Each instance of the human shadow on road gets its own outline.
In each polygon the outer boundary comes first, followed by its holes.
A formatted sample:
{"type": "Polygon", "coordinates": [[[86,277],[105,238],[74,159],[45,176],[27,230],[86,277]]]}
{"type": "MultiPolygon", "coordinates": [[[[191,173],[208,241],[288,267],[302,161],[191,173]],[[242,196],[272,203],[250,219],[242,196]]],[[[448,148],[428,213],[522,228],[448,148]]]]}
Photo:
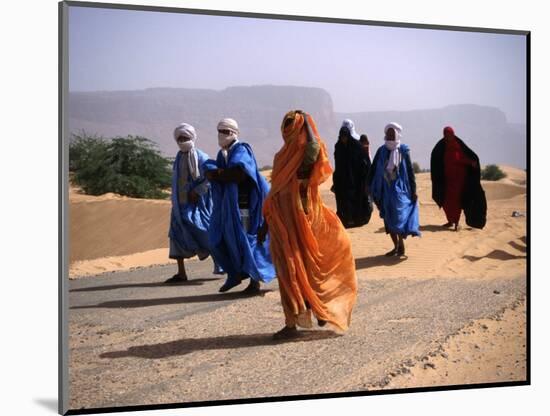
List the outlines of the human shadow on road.
{"type": "Polygon", "coordinates": [[[112,359],[128,357],[134,357],[150,359],[158,359],[175,356],[184,355],[196,351],[234,349],[261,346],[271,346],[286,343],[314,341],[336,338],[342,336],[329,330],[304,330],[299,332],[299,336],[295,338],[284,340],[272,340],[273,333],[266,333],[243,335],[233,335],[203,338],[188,338],[164,343],[135,346],[130,347],[126,350],[108,352],[100,354],[99,357],[105,359],[112,359]]]}
{"type": "Polygon", "coordinates": [[[378,256],[367,257],[359,258],[355,259],[355,266],[356,270],[361,269],[372,267],[385,266],[392,266],[400,263],[406,260],[408,258],[405,256],[400,257],[396,256],[390,256],[380,255],[378,256]]]}
{"type": "Polygon", "coordinates": [[[197,279],[191,279],[187,281],[175,284],[166,284],[163,282],[156,282],[133,284],[126,284],[108,285],[96,286],[73,289],[69,290],[69,292],[77,292],[100,291],[122,289],[127,288],[131,289],[138,288],[170,287],[183,286],[199,286],[209,281],[220,280],[220,278],[201,278],[197,279]]]}
{"type": "MultiPolygon", "coordinates": [[[[73,306],[69,309],[82,309],[105,308],[136,308],[153,306],[177,304],[196,303],[205,303],[236,300],[255,297],[252,295],[245,294],[241,292],[235,292],[231,293],[226,293],[222,294],[214,293],[199,295],[164,298],[142,299],[131,299],[105,302],[94,305],[73,306]]],[[[263,296],[267,293],[273,291],[270,289],[265,289],[260,291],[260,294],[255,296],[263,296]]]]}

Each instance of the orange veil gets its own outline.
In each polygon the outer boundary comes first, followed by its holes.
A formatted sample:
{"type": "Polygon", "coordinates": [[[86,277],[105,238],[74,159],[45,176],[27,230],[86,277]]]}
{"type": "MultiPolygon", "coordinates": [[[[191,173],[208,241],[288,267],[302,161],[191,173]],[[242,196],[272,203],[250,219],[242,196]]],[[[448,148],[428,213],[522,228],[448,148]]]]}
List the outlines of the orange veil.
{"type": "Polygon", "coordinates": [[[352,309],[356,301],[357,285],[354,260],[351,251],[351,245],[346,231],[335,213],[323,205],[319,191],[319,187],[332,173],[325,144],[320,137],[313,119],[308,115],[308,122],[320,147],[319,156],[312,169],[308,187],[307,210],[303,208],[299,191],[300,181],[297,177],[297,171],[303,161],[307,138],[303,114],[292,111],[285,115],[281,129],[285,144],[275,156],[272,177],[271,189],[264,203],[263,212],[269,227],[271,256],[276,269],[284,312],[287,326],[311,327],[311,313],[306,305],[310,306],[312,312],[317,318],[328,322],[343,331],[349,327],[352,309]],[[285,128],[285,122],[289,119],[293,120],[285,128]]]}

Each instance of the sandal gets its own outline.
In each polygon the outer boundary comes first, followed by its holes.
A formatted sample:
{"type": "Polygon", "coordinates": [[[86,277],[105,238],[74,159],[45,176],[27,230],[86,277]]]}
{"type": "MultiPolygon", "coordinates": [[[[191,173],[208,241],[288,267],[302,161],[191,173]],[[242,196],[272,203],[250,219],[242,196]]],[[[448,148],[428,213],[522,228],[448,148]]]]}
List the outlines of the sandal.
{"type": "Polygon", "coordinates": [[[285,326],[284,328],[272,335],[274,340],[288,339],[295,338],[299,336],[299,333],[296,327],[289,327],[285,326]]]}
{"type": "Polygon", "coordinates": [[[164,280],[164,284],[175,284],[182,283],[188,281],[187,277],[181,277],[179,274],[175,274],[175,275],[165,281],[164,280]]]}
{"type": "Polygon", "coordinates": [[[396,255],[399,256],[404,256],[405,254],[405,247],[404,245],[400,245],[397,251],[396,255]]]}
{"type": "Polygon", "coordinates": [[[257,295],[261,293],[260,290],[260,284],[259,282],[252,279],[251,278],[249,285],[241,292],[244,294],[253,295],[257,295]]]}
{"type": "Polygon", "coordinates": [[[222,293],[226,292],[231,289],[241,284],[241,280],[234,280],[236,281],[228,282],[230,281],[225,282],[219,290],[220,293],[222,293]]]}

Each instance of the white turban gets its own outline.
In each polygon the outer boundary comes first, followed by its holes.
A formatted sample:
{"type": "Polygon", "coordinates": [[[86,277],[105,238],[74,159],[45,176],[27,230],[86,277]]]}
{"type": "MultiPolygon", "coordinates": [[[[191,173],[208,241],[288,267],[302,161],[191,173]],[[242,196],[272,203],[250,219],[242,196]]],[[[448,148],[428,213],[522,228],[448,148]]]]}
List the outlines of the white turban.
{"type": "Polygon", "coordinates": [[[354,123],[353,121],[349,119],[345,119],[344,121],[343,119],[342,126],[340,127],[344,127],[347,128],[350,133],[350,134],[354,139],[359,140],[360,136],[356,133],[354,123]]]}
{"type": "Polygon", "coordinates": [[[179,149],[183,152],[183,157],[186,157],[187,162],[190,174],[194,180],[198,178],[200,174],[198,166],[198,158],[194,143],[197,137],[196,132],[193,126],[186,123],[181,123],[174,131],[174,138],[177,142],[177,139],[182,136],[191,140],[181,143],[178,142],[179,149]]]}
{"type": "Polygon", "coordinates": [[[399,163],[399,151],[401,134],[402,130],[402,126],[395,122],[391,122],[385,126],[384,131],[385,135],[384,139],[386,148],[391,151],[388,163],[386,167],[387,171],[391,173],[399,163]],[[395,135],[395,140],[387,140],[387,133],[390,128],[394,129],[395,135]]]}
{"type": "Polygon", "coordinates": [[[238,138],[239,129],[237,123],[234,119],[228,118],[224,118],[218,123],[217,127],[218,131],[221,130],[229,130],[231,134],[224,134],[218,132],[218,143],[221,148],[225,148],[232,142],[238,138]]]}
{"type": "Polygon", "coordinates": [[[176,140],[181,136],[183,136],[192,140],[193,141],[195,141],[197,136],[196,137],[196,132],[193,126],[189,124],[185,123],[181,123],[174,131],[174,139],[176,140]]]}
{"type": "Polygon", "coordinates": [[[227,129],[232,131],[237,134],[239,133],[238,123],[233,119],[231,118],[224,118],[219,122],[217,127],[219,131],[220,130],[227,129]]]}

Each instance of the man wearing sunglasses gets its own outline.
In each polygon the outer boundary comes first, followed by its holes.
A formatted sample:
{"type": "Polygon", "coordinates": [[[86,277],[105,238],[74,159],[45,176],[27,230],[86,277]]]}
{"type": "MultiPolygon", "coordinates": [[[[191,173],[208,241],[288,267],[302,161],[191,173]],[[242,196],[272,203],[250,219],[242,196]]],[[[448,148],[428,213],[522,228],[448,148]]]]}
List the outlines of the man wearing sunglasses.
{"type": "Polygon", "coordinates": [[[219,150],[216,160],[207,160],[204,165],[205,174],[212,186],[213,198],[213,209],[209,231],[209,241],[213,258],[227,273],[228,277],[219,291],[224,293],[249,278],[250,282],[244,293],[251,294],[260,294],[260,282],[268,283],[276,276],[267,244],[257,244],[257,234],[264,221],[262,213],[263,202],[269,190],[269,185],[264,177],[259,172],[254,154],[250,145],[238,140],[239,129],[236,120],[227,118],[220,121],[217,125],[219,150]]]}

